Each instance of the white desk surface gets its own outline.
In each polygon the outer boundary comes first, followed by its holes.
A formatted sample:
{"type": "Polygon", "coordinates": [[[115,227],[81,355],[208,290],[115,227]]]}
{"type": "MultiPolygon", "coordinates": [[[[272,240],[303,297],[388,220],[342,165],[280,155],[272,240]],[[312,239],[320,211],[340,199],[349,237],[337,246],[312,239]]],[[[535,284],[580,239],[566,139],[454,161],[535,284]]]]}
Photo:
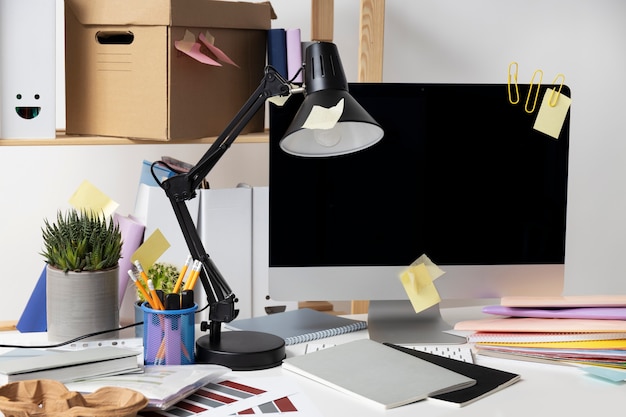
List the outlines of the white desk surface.
{"type": "MultiPolygon", "coordinates": [[[[280,367],[260,371],[242,372],[234,372],[233,374],[248,377],[283,377],[290,381],[295,381],[302,391],[317,408],[322,416],[330,417],[337,416],[387,416],[392,417],[415,416],[426,417],[445,416],[508,417],[549,416],[586,417],[595,415],[600,412],[615,411],[623,408],[623,400],[626,394],[626,383],[616,384],[592,377],[575,367],[475,356],[475,363],[520,374],[522,379],[511,386],[461,408],[436,402],[426,400],[389,410],[382,410],[320,384],[284,370],[280,367]]],[[[17,335],[13,332],[1,332],[0,343],[15,343],[19,340],[25,343],[39,344],[43,341],[35,333],[30,337],[25,334],[17,335]]],[[[361,338],[369,337],[366,330],[320,340],[316,343],[338,344],[361,338]]],[[[287,356],[299,355],[304,352],[305,344],[287,346],[287,356]]],[[[453,322],[454,313],[450,315],[444,310],[443,315],[448,321],[453,322]]]]}
{"type": "MultiPolygon", "coordinates": [[[[428,417],[442,416],[509,417],[548,416],[589,417],[606,410],[616,411],[623,408],[623,400],[626,393],[626,383],[615,384],[589,376],[576,367],[535,363],[479,356],[475,356],[475,363],[520,374],[522,379],[511,386],[461,408],[427,400],[388,410],[381,410],[315,382],[283,370],[280,367],[262,371],[246,372],[245,375],[274,376],[282,375],[296,381],[303,391],[317,407],[323,416],[351,416],[428,417]]],[[[360,338],[368,337],[367,331],[361,331],[322,340],[324,343],[337,344],[360,338]]],[[[463,318],[468,309],[455,309],[459,311],[443,311],[443,315],[450,323],[463,318]]],[[[303,354],[303,345],[287,346],[287,356],[303,354]]]]}

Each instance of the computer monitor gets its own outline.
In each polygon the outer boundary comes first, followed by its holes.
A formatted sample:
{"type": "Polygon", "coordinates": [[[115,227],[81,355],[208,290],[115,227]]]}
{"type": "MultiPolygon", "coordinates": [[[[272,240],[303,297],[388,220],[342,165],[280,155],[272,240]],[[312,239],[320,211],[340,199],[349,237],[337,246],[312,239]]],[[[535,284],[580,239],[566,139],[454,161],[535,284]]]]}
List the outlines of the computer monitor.
{"type": "MultiPolygon", "coordinates": [[[[437,306],[416,315],[399,280],[399,274],[424,253],[446,273],[434,281],[442,299],[496,298],[513,295],[561,295],[564,275],[569,133],[569,113],[557,139],[533,129],[546,86],[542,86],[536,108],[531,114],[524,110],[532,105],[534,93],[526,107],[529,85],[519,85],[520,103],[511,105],[506,84],[444,84],[350,83],[350,92],[382,126],[386,135],[377,145],[357,153],[331,158],[299,158],[280,151],[278,143],[302,100],[294,95],[284,107],[270,106],[269,239],[269,295],[275,300],[370,300],[368,323],[371,339],[404,344],[459,341],[441,331],[450,326],[442,320],[437,306]]],[[[563,87],[561,93],[570,96],[569,88],[563,87]]]]}

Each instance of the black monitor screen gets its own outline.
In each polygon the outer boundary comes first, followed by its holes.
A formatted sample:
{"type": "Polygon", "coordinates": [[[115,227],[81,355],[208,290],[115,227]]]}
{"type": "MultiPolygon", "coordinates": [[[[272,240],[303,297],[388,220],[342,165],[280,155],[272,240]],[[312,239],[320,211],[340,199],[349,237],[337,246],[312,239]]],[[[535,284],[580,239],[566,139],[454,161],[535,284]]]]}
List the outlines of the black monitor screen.
{"type": "MultiPolygon", "coordinates": [[[[539,109],[530,114],[526,112],[524,102],[529,86],[520,86],[520,104],[509,103],[506,85],[394,84],[350,84],[350,92],[383,127],[385,135],[377,145],[353,154],[326,158],[305,158],[289,155],[280,150],[278,143],[303,99],[294,95],[284,107],[270,106],[270,267],[378,265],[407,265],[423,254],[439,265],[560,264],[564,263],[567,184],[568,136],[569,123],[565,122],[558,140],[532,128],[539,109]]],[[[565,87],[561,93],[570,95],[565,87]]]]}

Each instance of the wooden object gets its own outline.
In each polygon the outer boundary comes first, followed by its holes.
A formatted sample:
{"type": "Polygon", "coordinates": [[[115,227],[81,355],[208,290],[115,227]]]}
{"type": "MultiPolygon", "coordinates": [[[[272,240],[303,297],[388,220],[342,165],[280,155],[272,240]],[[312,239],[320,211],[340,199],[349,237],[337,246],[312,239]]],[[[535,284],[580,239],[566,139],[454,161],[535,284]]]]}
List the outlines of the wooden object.
{"type": "Polygon", "coordinates": [[[334,0],[312,0],[311,17],[311,40],[316,41],[325,41],[332,42],[334,33],[333,34],[334,24],[334,0]]]}
{"type": "Polygon", "coordinates": [[[358,77],[358,82],[382,82],[383,76],[383,52],[384,42],[385,0],[361,0],[360,27],[359,52],[358,77]]]}
{"type": "MultiPolygon", "coordinates": [[[[58,146],[81,145],[131,145],[170,144],[199,144],[204,143],[209,144],[214,142],[215,137],[211,137],[185,140],[173,140],[168,142],[152,140],[139,140],[127,138],[117,137],[67,135],[64,131],[56,131],[56,139],[0,139],[0,147],[5,146],[58,146]]],[[[268,143],[268,131],[263,132],[243,134],[238,137],[235,143],[268,143]]]]}
{"type": "MultiPolygon", "coordinates": [[[[383,74],[384,18],[385,0],[361,0],[360,27],[358,76],[359,82],[382,82],[383,74]]],[[[353,300],[351,303],[351,314],[362,314],[368,312],[369,305],[369,301],[365,300],[353,300]]]]}
{"type": "Polygon", "coordinates": [[[9,331],[16,330],[17,321],[10,320],[8,321],[0,321],[0,331],[9,331]]]}

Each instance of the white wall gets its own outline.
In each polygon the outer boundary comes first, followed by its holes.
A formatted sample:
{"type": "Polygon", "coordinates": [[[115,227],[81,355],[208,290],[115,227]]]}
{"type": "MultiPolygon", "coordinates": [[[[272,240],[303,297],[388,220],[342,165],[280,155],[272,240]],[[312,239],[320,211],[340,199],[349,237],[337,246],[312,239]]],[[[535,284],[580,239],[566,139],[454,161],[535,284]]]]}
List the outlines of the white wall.
{"type": "MultiPolygon", "coordinates": [[[[543,69],[545,83],[561,71],[572,90],[570,182],[567,252],[567,283],[569,292],[626,292],[626,279],[622,273],[622,259],[626,249],[626,148],[622,125],[626,87],[620,78],[626,66],[626,52],[624,48],[626,5],[622,0],[527,0],[522,2],[502,0],[386,0],[384,82],[506,82],[508,64],[515,59],[520,65],[520,82],[528,82],[535,68],[543,69]]],[[[53,217],[58,209],[67,207],[67,200],[82,180],[88,179],[119,203],[121,213],[132,212],[142,159],[154,160],[168,154],[194,163],[206,149],[205,145],[164,145],[38,147],[0,147],[0,165],[3,169],[0,184],[2,195],[0,206],[0,284],[5,292],[0,309],[0,320],[18,319],[42,268],[40,228],[44,217],[53,217]]],[[[210,175],[213,187],[231,187],[240,182],[267,186],[267,146],[263,144],[234,145],[210,175]]],[[[349,81],[357,80],[359,0],[337,0],[335,4],[335,37],[349,81]]],[[[305,38],[310,34],[310,1],[274,0],[272,4],[278,16],[274,27],[300,27],[305,38]]],[[[58,51],[58,127],[64,127],[63,98],[63,54],[61,46],[58,51]]],[[[61,22],[63,0],[56,0],[59,12],[57,18],[61,22]]],[[[59,22],[58,43],[62,46],[62,26],[59,22]]]]}
{"type": "MultiPolygon", "coordinates": [[[[626,293],[626,278],[623,261],[626,248],[626,146],[624,127],[626,85],[621,80],[626,64],[626,24],[626,3],[620,0],[528,0],[524,1],[498,0],[386,0],[383,82],[425,82],[506,83],[508,66],[511,61],[518,61],[520,70],[519,81],[528,84],[535,69],[544,70],[544,83],[550,83],[557,73],[563,73],[572,91],[568,229],[566,256],[566,293],[626,293]]],[[[335,37],[349,81],[357,81],[359,0],[335,1],[335,37]]],[[[309,19],[302,1],[274,0],[273,5],[279,17],[276,26],[301,26],[305,34],[310,33],[309,19]]]]}

